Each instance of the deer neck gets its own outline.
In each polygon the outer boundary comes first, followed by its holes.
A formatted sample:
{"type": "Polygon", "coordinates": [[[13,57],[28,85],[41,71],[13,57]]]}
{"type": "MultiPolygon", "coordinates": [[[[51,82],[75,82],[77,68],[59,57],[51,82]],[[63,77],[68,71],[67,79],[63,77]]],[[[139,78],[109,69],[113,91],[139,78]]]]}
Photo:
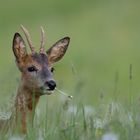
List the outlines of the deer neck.
{"type": "Polygon", "coordinates": [[[27,123],[33,125],[33,122],[35,109],[40,97],[39,94],[36,93],[35,89],[32,88],[32,89],[25,85],[27,85],[27,83],[25,83],[22,79],[21,82],[19,86],[18,91],[16,98],[16,102],[15,106],[16,112],[15,117],[16,115],[16,123],[18,123],[17,125],[21,126],[20,127],[19,129],[24,133],[26,133],[27,123]]]}

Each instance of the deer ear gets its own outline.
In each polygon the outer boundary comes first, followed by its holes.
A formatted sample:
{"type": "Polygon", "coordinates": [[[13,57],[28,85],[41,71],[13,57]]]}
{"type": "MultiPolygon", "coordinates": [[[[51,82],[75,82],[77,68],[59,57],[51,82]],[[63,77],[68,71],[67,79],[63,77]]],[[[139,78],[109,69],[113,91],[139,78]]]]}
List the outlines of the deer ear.
{"type": "Polygon", "coordinates": [[[70,40],[70,38],[68,37],[64,37],[66,38],[61,39],[54,44],[50,49],[48,49],[47,53],[46,51],[48,58],[48,62],[52,64],[58,61],[63,57],[67,50],[70,40]]]}
{"type": "Polygon", "coordinates": [[[15,33],[13,40],[13,51],[17,61],[21,61],[19,60],[22,59],[25,55],[26,57],[27,53],[24,41],[19,33],[15,33]]]}

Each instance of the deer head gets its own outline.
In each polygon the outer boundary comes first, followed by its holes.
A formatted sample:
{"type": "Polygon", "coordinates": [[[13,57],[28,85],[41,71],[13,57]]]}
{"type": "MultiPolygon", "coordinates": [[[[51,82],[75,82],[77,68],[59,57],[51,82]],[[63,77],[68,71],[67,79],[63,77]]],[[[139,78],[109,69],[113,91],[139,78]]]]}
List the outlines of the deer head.
{"type": "Polygon", "coordinates": [[[69,37],[65,37],[56,42],[56,43],[46,51],[45,50],[45,40],[44,31],[42,27],[41,28],[41,40],[40,51],[38,52],[35,51],[35,48],[31,40],[31,39],[30,35],[28,31],[25,27],[21,26],[21,28],[24,33],[31,51],[31,53],[29,53],[27,52],[25,43],[23,39],[19,33],[15,33],[13,40],[13,50],[16,60],[16,62],[17,66],[22,74],[22,82],[25,87],[29,90],[31,90],[36,94],[42,95],[44,94],[48,94],[53,93],[50,91],[53,91],[56,87],[56,83],[54,79],[53,78],[53,64],[61,59],[64,55],[65,54],[69,44],[70,40],[70,38],[69,37]]]}

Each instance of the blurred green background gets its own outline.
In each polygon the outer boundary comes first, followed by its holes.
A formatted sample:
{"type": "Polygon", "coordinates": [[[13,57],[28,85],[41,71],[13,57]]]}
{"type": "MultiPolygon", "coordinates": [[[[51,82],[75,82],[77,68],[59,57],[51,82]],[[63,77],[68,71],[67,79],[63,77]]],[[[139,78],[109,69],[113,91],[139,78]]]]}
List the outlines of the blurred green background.
{"type": "MultiPolygon", "coordinates": [[[[18,32],[24,35],[20,29],[20,24],[23,24],[30,32],[33,42],[39,50],[40,38],[40,26],[42,25],[46,32],[46,48],[48,48],[59,39],[65,36],[70,36],[71,42],[68,51],[63,60],[55,65],[56,70],[54,75],[60,89],[72,95],[81,102],[88,104],[98,105],[100,98],[104,98],[107,101],[116,98],[125,102],[129,102],[129,98],[133,98],[133,101],[138,101],[140,94],[140,52],[140,1],[136,0],[58,0],[43,0],[37,1],[29,0],[31,1],[23,0],[25,1],[13,0],[14,1],[6,0],[1,0],[0,5],[0,98],[1,105],[8,100],[6,99],[15,94],[19,83],[20,74],[17,68],[16,68],[14,56],[12,50],[12,41],[14,33],[18,32]],[[130,64],[132,64],[132,78],[130,81],[130,64]]],[[[47,98],[51,100],[55,100],[60,96],[55,94],[47,98]]]]}

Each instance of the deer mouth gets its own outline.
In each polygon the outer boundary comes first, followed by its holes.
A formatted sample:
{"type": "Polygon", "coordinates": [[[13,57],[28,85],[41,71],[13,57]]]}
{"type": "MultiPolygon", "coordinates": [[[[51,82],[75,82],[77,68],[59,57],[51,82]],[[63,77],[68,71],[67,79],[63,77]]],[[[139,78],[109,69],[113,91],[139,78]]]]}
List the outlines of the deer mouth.
{"type": "Polygon", "coordinates": [[[53,80],[48,80],[50,81],[46,81],[42,87],[40,88],[43,96],[45,94],[48,95],[49,95],[53,93],[56,88],[56,82],[53,80]]]}
{"type": "Polygon", "coordinates": [[[41,95],[52,95],[50,94],[54,93],[55,88],[54,90],[53,88],[53,90],[48,87],[42,87],[40,88],[41,90],[41,95]]]}

